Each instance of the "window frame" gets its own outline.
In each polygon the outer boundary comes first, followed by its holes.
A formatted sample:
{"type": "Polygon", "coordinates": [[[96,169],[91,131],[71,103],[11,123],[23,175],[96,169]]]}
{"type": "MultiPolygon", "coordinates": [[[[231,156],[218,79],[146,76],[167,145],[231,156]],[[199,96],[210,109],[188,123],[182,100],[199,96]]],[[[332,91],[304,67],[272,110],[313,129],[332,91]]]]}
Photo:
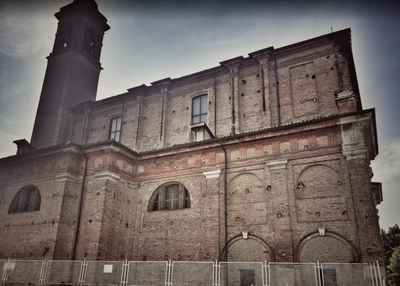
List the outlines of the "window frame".
{"type": "Polygon", "coordinates": [[[97,43],[98,39],[97,38],[97,34],[93,28],[90,27],[86,29],[83,44],[83,50],[88,54],[93,57],[95,53],[97,48],[97,43]]]}
{"type": "Polygon", "coordinates": [[[196,125],[192,126],[191,127],[191,133],[192,139],[194,142],[198,142],[211,139],[215,137],[211,131],[208,127],[206,123],[203,122],[196,125]],[[197,135],[201,134],[202,135],[201,138],[197,135]]]}
{"type": "Polygon", "coordinates": [[[209,106],[209,101],[208,103],[209,96],[207,92],[202,92],[192,96],[191,99],[191,108],[190,127],[191,131],[190,135],[191,141],[196,142],[204,141],[211,139],[215,137],[207,125],[209,117],[208,118],[209,106]]]}
{"type": "Polygon", "coordinates": [[[39,211],[41,206],[41,197],[39,189],[33,185],[28,185],[18,190],[18,191],[13,198],[11,202],[9,207],[8,214],[15,213],[31,212],[35,211],[39,211]]]}
{"type": "Polygon", "coordinates": [[[197,95],[192,98],[191,120],[191,125],[194,125],[208,122],[208,94],[204,93],[206,94],[203,94],[197,95]],[[199,101],[199,111],[195,113],[195,103],[198,99],[199,101]],[[195,117],[199,117],[199,120],[194,120],[195,117]]]}
{"type": "Polygon", "coordinates": [[[122,131],[122,117],[120,116],[116,116],[112,118],[111,118],[109,122],[109,129],[108,138],[109,140],[113,140],[120,143],[122,131]],[[113,123],[116,122],[116,130],[113,130],[113,123]]]}
{"type": "Polygon", "coordinates": [[[191,208],[191,202],[190,195],[186,188],[181,184],[176,182],[167,183],[162,185],[155,190],[152,195],[149,201],[149,206],[148,211],[152,212],[155,211],[170,211],[175,210],[186,209],[191,208]],[[168,196],[168,193],[172,194],[172,196],[168,196]],[[172,204],[168,204],[169,201],[172,204]]]}
{"type": "Polygon", "coordinates": [[[71,23],[67,23],[59,28],[57,32],[57,35],[55,49],[53,50],[60,50],[69,49],[71,45],[73,30],[73,26],[71,23]]]}

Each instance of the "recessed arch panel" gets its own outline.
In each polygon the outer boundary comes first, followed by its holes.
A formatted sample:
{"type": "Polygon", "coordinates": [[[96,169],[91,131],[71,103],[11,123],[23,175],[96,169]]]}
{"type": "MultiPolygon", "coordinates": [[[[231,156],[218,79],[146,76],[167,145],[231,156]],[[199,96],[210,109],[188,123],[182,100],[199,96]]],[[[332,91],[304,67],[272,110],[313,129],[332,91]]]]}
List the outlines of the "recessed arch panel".
{"type": "Polygon", "coordinates": [[[326,262],[333,263],[348,263],[357,261],[357,256],[356,251],[352,245],[346,240],[340,236],[333,233],[326,233],[325,235],[313,234],[305,238],[299,245],[297,257],[298,261],[303,263],[310,262],[314,262],[318,261],[322,263],[326,262]]]}
{"type": "MultiPolygon", "coordinates": [[[[272,250],[266,242],[256,236],[249,234],[246,240],[241,234],[231,239],[228,243],[228,262],[255,262],[274,261],[274,255],[272,250]]],[[[221,258],[223,259],[225,255],[225,250],[224,249],[221,258]]]]}

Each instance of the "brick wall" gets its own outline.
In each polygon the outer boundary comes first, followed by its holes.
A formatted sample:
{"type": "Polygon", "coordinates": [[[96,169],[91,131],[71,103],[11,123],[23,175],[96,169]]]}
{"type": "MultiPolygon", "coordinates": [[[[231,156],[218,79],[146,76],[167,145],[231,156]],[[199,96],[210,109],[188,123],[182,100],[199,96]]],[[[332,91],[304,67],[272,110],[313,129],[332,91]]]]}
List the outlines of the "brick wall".
{"type": "MultiPolygon", "coordinates": [[[[237,134],[253,131],[278,125],[308,120],[319,117],[357,110],[357,106],[350,103],[355,101],[349,99],[337,105],[336,93],[353,88],[349,82],[347,61],[332,41],[320,40],[312,44],[300,44],[295,48],[281,48],[274,54],[258,55],[256,51],[250,57],[225,61],[218,67],[174,80],[169,79],[155,83],[151,86],[134,88],[125,94],[104,100],[87,107],[89,111],[86,115],[89,127],[85,130],[81,124],[76,124],[70,135],[71,141],[81,144],[81,134],[85,132],[85,143],[101,142],[108,139],[110,120],[116,116],[123,116],[121,143],[139,152],[191,142],[191,131],[192,97],[207,93],[209,102],[207,124],[214,135],[221,137],[230,135],[233,125],[237,134]]],[[[76,113],[79,122],[83,115],[76,113]]]]}
{"type": "Polygon", "coordinates": [[[130,89],[127,93],[93,103],[79,103],[69,116],[67,143],[0,160],[0,231],[0,257],[117,260],[213,260],[254,261],[309,261],[342,262],[383,260],[374,196],[376,186],[372,184],[369,163],[377,155],[376,134],[373,110],[362,111],[358,102],[357,83],[351,80],[352,68],[348,54],[331,39],[340,32],[278,49],[269,48],[252,53],[246,58],[240,57],[221,62],[220,66],[178,79],[166,79],[130,89]],[[190,209],[151,211],[151,199],[158,188],[169,183],[184,185],[190,196],[190,209]],[[216,139],[193,143],[191,132],[192,98],[207,94],[207,125],[216,139]],[[37,186],[42,196],[40,211],[8,214],[9,205],[18,190],[29,184],[37,186]],[[109,141],[110,120],[121,116],[121,142],[109,141]]]}

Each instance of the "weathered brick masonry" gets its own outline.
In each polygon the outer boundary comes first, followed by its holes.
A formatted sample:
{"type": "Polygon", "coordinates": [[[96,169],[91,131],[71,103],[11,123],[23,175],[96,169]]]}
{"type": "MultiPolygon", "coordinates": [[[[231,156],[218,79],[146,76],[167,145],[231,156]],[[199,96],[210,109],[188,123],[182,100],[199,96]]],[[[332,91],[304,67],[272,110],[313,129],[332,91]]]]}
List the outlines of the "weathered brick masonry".
{"type": "Polygon", "coordinates": [[[277,49],[271,47],[222,62],[219,66],[177,79],[168,78],[129,89],[126,93],[94,102],[101,65],[99,61],[103,36],[109,26],[93,0],[81,0],[63,7],[56,15],[59,25],[53,50],[48,59],[48,65],[31,142],[18,140],[19,154],[0,159],[0,258],[96,259],[101,260],[184,260],[275,261],[366,262],[376,260],[383,263],[376,206],[382,199],[380,184],[371,182],[372,174],[370,163],[378,153],[374,109],[362,110],[351,47],[350,30],[347,29],[277,49]],[[37,193],[24,191],[26,186],[40,193],[39,209],[37,193]]]}

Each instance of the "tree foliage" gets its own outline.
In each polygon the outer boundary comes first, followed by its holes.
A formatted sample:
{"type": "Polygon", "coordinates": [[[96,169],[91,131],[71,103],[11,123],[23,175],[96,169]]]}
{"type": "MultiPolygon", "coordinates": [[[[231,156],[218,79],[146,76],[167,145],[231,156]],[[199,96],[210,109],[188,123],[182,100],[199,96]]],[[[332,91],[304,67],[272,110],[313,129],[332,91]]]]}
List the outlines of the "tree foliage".
{"type": "Polygon", "coordinates": [[[390,260],[394,251],[397,246],[400,246],[400,229],[397,223],[393,227],[389,227],[388,231],[381,229],[381,235],[382,245],[385,256],[385,264],[387,267],[390,263],[390,260]]]}
{"type": "Polygon", "coordinates": [[[390,262],[387,268],[388,270],[388,276],[389,284],[395,286],[400,286],[400,246],[399,246],[397,247],[396,247],[390,259],[390,262]]]}
{"type": "Polygon", "coordinates": [[[385,264],[387,268],[387,273],[390,286],[400,286],[400,229],[397,223],[393,227],[389,227],[388,231],[381,229],[381,235],[382,245],[385,256],[385,264]]]}

